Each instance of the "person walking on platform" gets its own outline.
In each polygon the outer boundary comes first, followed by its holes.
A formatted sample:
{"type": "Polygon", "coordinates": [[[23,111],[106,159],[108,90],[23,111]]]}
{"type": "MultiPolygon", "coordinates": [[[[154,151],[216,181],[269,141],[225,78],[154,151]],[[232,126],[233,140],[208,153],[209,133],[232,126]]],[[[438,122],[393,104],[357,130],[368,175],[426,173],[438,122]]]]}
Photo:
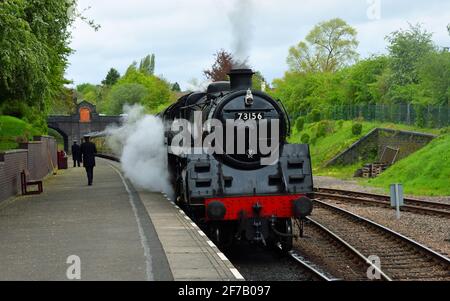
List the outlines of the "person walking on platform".
{"type": "Polygon", "coordinates": [[[78,164],[78,167],[80,167],[81,159],[81,151],[80,147],[77,143],[77,141],[74,141],[72,146],[71,148],[73,161],[74,165],[73,164],[74,169],[78,164]]]}
{"type": "Polygon", "coordinates": [[[85,167],[88,179],[88,185],[92,187],[93,179],[93,171],[96,164],[95,159],[95,154],[97,154],[97,151],[96,146],[94,143],[90,142],[90,136],[86,136],[84,137],[85,141],[81,146],[81,150],[83,166],[85,167]]]}

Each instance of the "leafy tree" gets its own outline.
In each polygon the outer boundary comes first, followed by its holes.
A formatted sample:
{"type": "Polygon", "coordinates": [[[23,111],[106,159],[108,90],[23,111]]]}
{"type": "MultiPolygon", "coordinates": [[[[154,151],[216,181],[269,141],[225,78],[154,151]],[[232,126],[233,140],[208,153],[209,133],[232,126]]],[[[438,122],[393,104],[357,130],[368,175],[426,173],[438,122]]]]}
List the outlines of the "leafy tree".
{"type": "Polygon", "coordinates": [[[382,76],[389,64],[389,58],[385,56],[381,56],[377,57],[373,57],[361,61],[347,69],[345,85],[347,98],[353,103],[373,103],[379,101],[382,96],[379,94],[383,94],[386,92],[378,89],[377,94],[374,90],[374,86],[382,76]]]}
{"type": "Polygon", "coordinates": [[[50,106],[49,107],[49,114],[54,115],[69,115],[73,113],[75,109],[76,105],[76,91],[72,89],[66,88],[65,87],[58,101],[56,101],[50,106]]]}
{"type": "Polygon", "coordinates": [[[211,68],[203,72],[206,78],[212,81],[224,81],[228,80],[228,74],[231,70],[233,66],[233,55],[230,53],[222,49],[215,54],[215,61],[211,68]]]}
{"type": "Polygon", "coordinates": [[[113,111],[109,110],[110,113],[117,113],[117,106],[123,105],[130,98],[133,102],[129,104],[139,103],[148,109],[149,112],[154,112],[160,105],[168,102],[170,98],[170,87],[167,82],[155,76],[146,74],[141,72],[132,66],[127,70],[127,72],[113,87],[108,97],[109,108],[115,108],[113,111]],[[137,89],[138,91],[132,94],[134,97],[127,98],[123,101],[119,101],[118,98],[113,97],[114,93],[123,85],[127,85],[126,89],[122,90],[119,95],[123,95],[124,91],[130,94],[132,89],[137,89]],[[146,89],[147,93],[143,93],[142,86],[146,89]]]}
{"type": "Polygon", "coordinates": [[[177,81],[176,84],[175,82],[172,86],[172,89],[171,90],[175,92],[181,92],[181,88],[179,84],[178,83],[177,81]]]}
{"type": "Polygon", "coordinates": [[[39,126],[45,127],[45,115],[50,107],[57,106],[64,91],[64,84],[68,83],[64,76],[65,70],[68,64],[68,57],[72,51],[69,45],[71,36],[70,26],[78,16],[96,28],[95,24],[85,18],[77,11],[73,14],[69,14],[70,8],[77,6],[75,0],[62,1],[58,0],[8,0],[0,2],[0,100],[3,114],[10,114],[17,113],[17,116],[31,121],[39,126]]]}
{"type": "Polygon", "coordinates": [[[131,65],[127,68],[125,75],[126,77],[127,75],[127,74],[138,71],[138,69],[137,62],[135,61],[133,61],[131,65]]]}
{"type": "Polygon", "coordinates": [[[356,38],[358,31],[349,25],[342,19],[336,18],[316,25],[308,35],[305,42],[303,41],[296,46],[290,48],[287,62],[291,71],[296,72],[335,72],[347,65],[357,60],[358,56],[356,49],[359,44],[356,38]]]}
{"type": "Polygon", "coordinates": [[[255,73],[253,77],[252,84],[254,90],[258,90],[260,91],[262,90],[262,86],[263,82],[266,83],[266,81],[264,77],[261,72],[257,71],[255,73]]]}
{"type": "Polygon", "coordinates": [[[131,105],[139,103],[144,103],[149,94],[149,90],[145,86],[141,84],[131,83],[124,83],[113,87],[109,96],[110,99],[109,104],[109,108],[108,112],[111,114],[118,115],[123,113],[123,105],[127,104],[131,105]]]}
{"type": "Polygon", "coordinates": [[[119,80],[121,75],[120,74],[116,69],[112,68],[111,68],[108,73],[105,79],[105,80],[102,81],[102,84],[108,86],[112,86],[119,80]]]}
{"type": "Polygon", "coordinates": [[[152,54],[147,56],[141,60],[139,67],[139,71],[142,73],[149,75],[154,75],[155,71],[155,56],[156,55],[152,54]]]}
{"type": "Polygon", "coordinates": [[[76,87],[77,97],[79,101],[84,100],[85,100],[95,105],[100,101],[100,87],[89,83],[84,83],[82,84],[81,84],[76,87]]]}
{"type": "Polygon", "coordinates": [[[389,42],[388,48],[391,59],[390,63],[392,72],[392,83],[396,85],[418,84],[419,80],[417,69],[418,64],[423,57],[435,50],[435,47],[432,41],[432,34],[423,29],[420,24],[415,25],[410,25],[408,30],[399,30],[392,33],[385,38],[389,42]]]}
{"type": "Polygon", "coordinates": [[[432,53],[426,56],[420,63],[418,67],[418,71],[421,87],[429,94],[432,99],[432,103],[444,105],[450,105],[450,52],[442,52],[440,53],[432,53]]]}

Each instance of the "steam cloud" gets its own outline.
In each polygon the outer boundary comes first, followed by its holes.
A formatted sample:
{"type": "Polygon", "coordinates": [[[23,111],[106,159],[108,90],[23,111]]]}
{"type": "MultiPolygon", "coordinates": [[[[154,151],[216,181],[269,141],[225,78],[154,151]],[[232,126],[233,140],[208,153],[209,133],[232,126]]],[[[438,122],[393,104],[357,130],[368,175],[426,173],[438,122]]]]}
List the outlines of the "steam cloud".
{"type": "Polygon", "coordinates": [[[231,23],[232,29],[232,33],[233,43],[232,41],[233,53],[236,61],[234,67],[235,68],[245,68],[248,60],[249,56],[253,30],[253,26],[252,17],[254,12],[252,0],[236,0],[234,7],[229,14],[229,18],[231,23]]]}
{"type": "Polygon", "coordinates": [[[167,164],[167,150],[164,144],[164,125],[162,120],[155,116],[145,114],[142,106],[136,105],[134,106],[125,106],[124,110],[127,116],[124,120],[123,126],[107,129],[107,144],[115,154],[120,155],[123,170],[127,178],[138,188],[165,193],[169,196],[173,196],[172,188],[169,182],[169,174],[167,164]]]}

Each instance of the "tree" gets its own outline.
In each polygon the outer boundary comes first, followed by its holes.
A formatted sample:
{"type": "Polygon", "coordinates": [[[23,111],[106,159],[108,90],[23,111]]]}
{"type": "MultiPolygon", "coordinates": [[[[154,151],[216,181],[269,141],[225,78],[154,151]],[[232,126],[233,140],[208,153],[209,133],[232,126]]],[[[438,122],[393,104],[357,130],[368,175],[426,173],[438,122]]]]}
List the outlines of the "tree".
{"type": "Polygon", "coordinates": [[[262,90],[262,86],[263,82],[266,83],[266,81],[264,77],[261,72],[257,71],[255,73],[253,77],[252,84],[254,90],[258,90],[260,91],[262,90]]]}
{"type": "Polygon", "coordinates": [[[204,70],[204,74],[206,78],[212,81],[228,81],[228,74],[233,67],[233,62],[234,62],[232,54],[222,49],[214,55],[215,57],[215,61],[210,70],[204,70]]]}
{"type": "Polygon", "coordinates": [[[147,56],[141,60],[139,67],[140,72],[141,72],[148,75],[154,75],[155,69],[155,56],[156,55],[152,54],[147,56]]]}
{"type": "Polygon", "coordinates": [[[181,92],[181,88],[179,84],[178,83],[177,81],[176,84],[175,82],[172,86],[172,91],[177,92],[181,92]]]}
{"type": "Polygon", "coordinates": [[[375,56],[370,58],[360,61],[346,70],[344,87],[349,100],[352,103],[373,103],[381,100],[379,95],[380,90],[376,91],[373,89],[378,81],[388,67],[389,63],[389,58],[385,56],[375,56]]]}
{"type": "Polygon", "coordinates": [[[57,106],[64,92],[64,85],[68,83],[64,76],[65,70],[68,65],[68,58],[72,51],[69,44],[71,37],[70,28],[75,19],[79,17],[95,27],[94,21],[89,21],[79,13],[69,14],[70,9],[76,6],[76,0],[61,1],[57,0],[36,0],[32,1],[20,0],[0,1],[0,100],[3,114],[9,114],[16,111],[18,117],[26,118],[39,126],[45,123],[45,115],[50,107],[57,106]],[[15,110],[16,107],[21,107],[19,111],[15,110]]]}
{"type": "Polygon", "coordinates": [[[84,83],[77,86],[76,89],[78,95],[78,99],[85,100],[94,104],[94,105],[97,103],[99,91],[98,87],[92,84],[86,83],[84,83]]]}
{"type": "Polygon", "coordinates": [[[433,104],[450,105],[450,52],[441,52],[439,53],[432,53],[426,56],[420,63],[418,67],[418,74],[420,79],[421,87],[428,92],[432,99],[431,101],[433,104]]]}
{"type": "Polygon", "coordinates": [[[105,80],[102,81],[102,84],[108,86],[112,86],[119,80],[121,75],[120,74],[116,69],[112,68],[111,68],[108,73],[105,79],[105,80]]]}
{"type": "Polygon", "coordinates": [[[149,94],[149,90],[145,86],[141,84],[131,83],[124,83],[113,87],[109,96],[109,107],[108,112],[111,114],[118,115],[123,113],[123,108],[125,104],[133,105],[139,103],[144,103],[149,94]]]}
{"type": "MultiPolygon", "coordinates": [[[[149,75],[138,70],[133,68],[129,68],[127,72],[113,87],[109,96],[108,102],[114,102],[112,98],[113,90],[117,90],[121,86],[127,84],[138,84],[142,86],[147,89],[148,93],[144,97],[140,98],[139,103],[148,109],[148,111],[152,112],[162,104],[167,103],[170,98],[170,86],[163,80],[153,75],[149,75]]],[[[128,91],[132,88],[137,86],[127,86],[128,91]]]]}
{"type": "Polygon", "coordinates": [[[359,44],[356,38],[357,34],[356,29],[347,24],[344,20],[338,18],[320,23],[312,29],[306,38],[306,42],[302,41],[296,46],[290,48],[287,62],[291,71],[296,72],[335,72],[350,64],[358,59],[358,55],[356,51],[359,44]]]}
{"type": "Polygon", "coordinates": [[[435,50],[435,47],[432,40],[432,34],[423,29],[420,24],[415,25],[410,25],[408,30],[399,30],[392,33],[385,38],[389,42],[388,48],[391,59],[391,64],[392,76],[391,80],[393,85],[398,85],[419,84],[419,79],[417,69],[418,64],[422,58],[435,50]]]}

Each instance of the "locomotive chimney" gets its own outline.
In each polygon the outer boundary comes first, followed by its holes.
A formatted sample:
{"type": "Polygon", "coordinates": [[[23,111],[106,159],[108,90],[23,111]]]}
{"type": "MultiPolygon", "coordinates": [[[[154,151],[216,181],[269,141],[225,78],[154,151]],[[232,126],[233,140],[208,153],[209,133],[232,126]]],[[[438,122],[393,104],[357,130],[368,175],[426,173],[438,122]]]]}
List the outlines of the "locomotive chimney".
{"type": "Polygon", "coordinates": [[[252,78],[255,73],[250,69],[232,69],[229,74],[230,80],[231,91],[245,90],[252,89],[252,78]]]}

